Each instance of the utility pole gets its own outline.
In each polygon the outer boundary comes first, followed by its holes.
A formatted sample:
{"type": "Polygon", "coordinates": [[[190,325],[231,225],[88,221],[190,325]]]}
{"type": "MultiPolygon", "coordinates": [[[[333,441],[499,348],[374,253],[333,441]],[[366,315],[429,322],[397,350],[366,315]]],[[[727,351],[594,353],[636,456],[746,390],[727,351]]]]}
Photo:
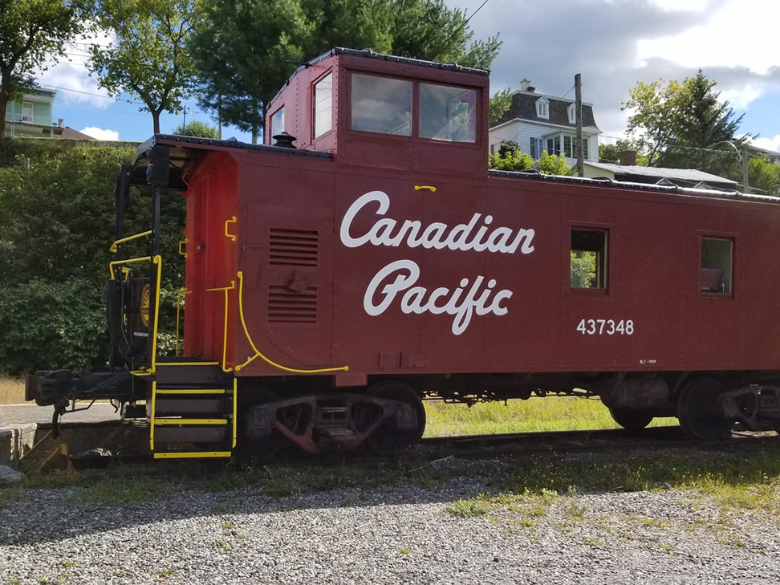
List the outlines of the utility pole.
{"type": "Polygon", "coordinates": [[[187,113],[186,104],[183,108],[183,116],[184,114],[183,121],[183,128],[186,128],[186,115],[187,113]]]}
{"type": "Polygon", "coordinates": [[[746,147],[743,147],[741,151],[741,156],[743,179],[743,190],[745,194],[749,194],[748,173],[748,152],[746,147]]]}
{"type": "Polygon", "coordinates": [[[581,82],[581,74],[577,73],[575,76],[575,108],[576,130],[577,160],[576,165],[578,177],[584,177],[584,154],[582,140],[582,105],[581,82]]]}

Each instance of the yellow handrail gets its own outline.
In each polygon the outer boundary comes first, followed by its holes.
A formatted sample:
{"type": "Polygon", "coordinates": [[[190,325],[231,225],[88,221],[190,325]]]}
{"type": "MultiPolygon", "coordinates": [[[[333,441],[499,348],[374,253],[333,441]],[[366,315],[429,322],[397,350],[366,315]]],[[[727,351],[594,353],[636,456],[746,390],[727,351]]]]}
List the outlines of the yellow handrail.
{"type": "Polygon", "coordinates": [[[156,411],[156,401],[157,383],[155,379],[152,382],[151,411],[150,409],[150,450],[154,452],[154,434],[156,411]]]}
{"type": "Polygon", "coordinates": [[[349,366],[336,367],[316,369],[299,369],[286,367],[275,362],[260,352],[257,348],[249,333],[244,314],[243,299],[243,272],[240,270],[237,274],[239,281],[238,304],[239,302],[239,316],[246,339],[255,353],[242,364],[236,365],[235,371],[241,370],[258,357],[271,366],[286,372],[307,374],[345,371],[349,371],[349,366]]]}
{"type": "Polygon", "coordinates": [[[118,249],[118,245],[123,243],[151,235],[153,232],[153,230],[148,230],[148,231],[130,236],[114,241],[111,245],[109,249],[110,253],[116,253],[118,249]]]}
{"type": "Polygon", "coordinates": [[[226,287],[207,289],[207,292],[215,292],[224,291],[225,295],[224,312],[223,344],[222,370],[226,373],[232,371],[232,368],[228,368],[226,364],[227,341],[228,327],[229,290],[235,290],[235,281],[231,280],[230,286],[226,287]]]}
{"type": "Polygon", "coordinates": [[[232,241],[235,242],[237,237],[236,235],[232,234],[229,233],[228,228],[229,224],[233,223],[237,223],[237,217],[232,215],[231,219],[225,221],[224,230],[224,235],[232,241]]]}
{"type": "Polygon", "coordinates": [[[151,355],[151,364],[150,373],[156,373],[156,364],[157,352],[156,354],[160,306],[161,278],[162,262],[162,258],[159,254],[152,258],[152,263],[157,265],[156,284],[155,306],[152,344],[151,355]]]}
{"type": "Polygon", "coordinates": [[[141,262],[149,262],[154,260],[151,256],[142,257],[116,261],[109,262],[110,278],[112,280],[116,280],[116,278],[114,270],[114,266],[125,264],[129,264],[141,262]]]}

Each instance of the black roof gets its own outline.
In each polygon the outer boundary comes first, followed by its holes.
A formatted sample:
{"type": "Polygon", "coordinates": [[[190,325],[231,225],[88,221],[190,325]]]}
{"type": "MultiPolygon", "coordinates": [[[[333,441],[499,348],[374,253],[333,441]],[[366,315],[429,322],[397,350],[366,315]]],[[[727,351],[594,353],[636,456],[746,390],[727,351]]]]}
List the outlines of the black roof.
{"type": "MultiPolygon", "coordinates": [[[[512,94],[512,104],[506,112],[493,126],[501,124],[514,119],[530,120],[560,126],[568,126],[574,129],[577,124],[569,122],[568,108],[574,101],[526,91],[520,91],[512,94]],[[536,102],[545,97],[549,103],[549,119],[537,117],[536,102]]],[[[597,127],[591,105],[583,104],[582,110],[583,122],[583,127],[597,127]]]]}

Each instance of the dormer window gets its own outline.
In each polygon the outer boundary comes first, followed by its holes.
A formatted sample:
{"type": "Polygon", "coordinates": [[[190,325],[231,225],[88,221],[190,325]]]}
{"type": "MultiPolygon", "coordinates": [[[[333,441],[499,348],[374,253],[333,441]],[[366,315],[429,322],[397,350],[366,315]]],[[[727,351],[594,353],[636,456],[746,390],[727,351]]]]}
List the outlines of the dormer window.
{"type": "Polygon", "coordinates": [[[576,122],[576,112],[575,103],[571,103],[573,104],[570,104],[567,110],[568,114],[568,120],[570,124],[575,124],[576,122]]]}
{"type": "Polygon", "coordinates": [[[536,110],[538,118],[549,119],[549,101],[545,98],[541,98],[536,101],[536,110]]]}

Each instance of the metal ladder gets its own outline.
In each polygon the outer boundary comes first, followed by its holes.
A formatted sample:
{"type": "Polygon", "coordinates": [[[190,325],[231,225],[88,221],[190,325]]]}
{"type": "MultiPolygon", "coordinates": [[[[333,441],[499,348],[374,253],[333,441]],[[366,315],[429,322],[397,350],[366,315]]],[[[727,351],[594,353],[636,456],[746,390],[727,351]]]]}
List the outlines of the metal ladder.
{"type": "Polygon", "coordinates": [[[150,431],[150,447],[155,459],[172,458],[229,458],[236,444],[237,436],[237,380],[234,376],[224,373],[218,362],[171,361],[157,363],[151,382],[151,394],[147,409],[150,431]]]}

